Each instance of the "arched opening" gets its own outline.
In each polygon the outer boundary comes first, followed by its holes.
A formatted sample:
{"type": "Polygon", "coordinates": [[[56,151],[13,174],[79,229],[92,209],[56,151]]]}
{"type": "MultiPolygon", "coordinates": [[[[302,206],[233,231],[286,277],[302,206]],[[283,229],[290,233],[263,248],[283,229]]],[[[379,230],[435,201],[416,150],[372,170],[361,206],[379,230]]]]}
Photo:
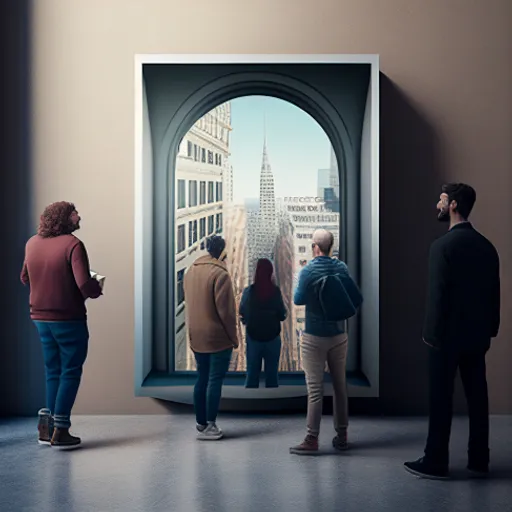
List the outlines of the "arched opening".
{"type": "MultiPolygon", "coordinates": [[[[334,234],[334,257],[344,255],[346,234],[341,231],[341,219],[347,219],[346,204],[341,201],[340,175],[334,149],[327,135],[315,119],[293,104],[273,97],[252,95],[239,97],[217,106],[196,121],[181,140],[175,162],[174,183],[175,188],[174,275],[174,319],[169,341],[169,350],[174,353],[174,371],[192,371],[196,369],[195,359],[189,344],[183,282],[187,271],[197,259],[207,254],[205,244],[207,237],[216,234],[226,239],[227,265],[233,283],[237,313],[237,329],[241,347],[233,354],[230,372],[246,373],[251,352],[247,348],[245,328],[238,313],[244,289],[251,284],[258,258],[266,258],[273,262],[275,279],[284,300],[287,316],[282,324],[279,372],[302,372],[300,342],[305,324],[305,307],[293,305],[294,282],[300,269],[312,259],[311,238],[315,229],[325,228],[334,234]]],[[[348,332],[353,340],[349,350],[347,372],[356,372],[358,363],[359,343],[356,322],[348,332]]]]}
{"type": "MultiPolygon", "coordinates": [[[[289,102],[311,116],[330,140],[337,164],[341,204],[344,211],[339,217],[340,255],[348,264],[354,276],[362,283],[367,299],[362,312],[349,328],[354,345],[359,345],[354,365],[357,369],[349,379],[349,394],[360,396],[378,396],[378,225],[378,133],[377,129],[378,112],[376,100],[378,68],[370,56],[360,64],[349,63],[289,64],[241,63],[233,56],[233,63],[186,64],[176,56],[178,62],[168,62],[165,55],[138,60],[136,68],[136,248],[135,387],[137,396],[149,396],[190,403],[195,372],[176,370],[176,355],[173,344],[176,325],[175,305],[179,291],[176,281],[176,244],[180,236],[176,231],[177,205],[176,157],[183,148],[187,133],[196,122],[217,106],[246,96],[266,96],[289,102]],[[361,257],[361,247],[367,247],[366,260],[361,257]],[[370,201],[362,213],[362,199],[370,201]]],[[[264,388],[256,398],[282,398],[305,395],[304,376],[290,371],[284,385],[266,395],[264,388]]],[[[226,398],[251,398],[243,387],[243,375],[230,374],[222,395],[226,398]]],[[[185,201],[189,200],[185,183],[185,201]]],[[[188,245],[188,223],[185,240],[188,245]]],[[[197,195],[202,194],[198,182],[197,195]]],[[[201,227],[198,221],[198,240],[201,227]]]]}

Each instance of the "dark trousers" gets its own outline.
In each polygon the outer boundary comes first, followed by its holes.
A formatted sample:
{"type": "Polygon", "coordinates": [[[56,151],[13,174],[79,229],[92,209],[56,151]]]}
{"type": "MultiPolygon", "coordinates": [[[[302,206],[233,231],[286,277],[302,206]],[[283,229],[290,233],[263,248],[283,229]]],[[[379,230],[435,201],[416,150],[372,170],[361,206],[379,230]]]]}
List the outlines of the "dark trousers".
{"type": "Polygon", "coordinates": [[[46,378],[46,407],[53,416],[55,428],[69,428],[71,424],[70,419],[71,411],[75,401],[81,380],[83,365],[87,357],[89,333],[86,321],[48,322],[34,321],[42,343],[46,378]]]}
{"type": "Polygon", "coordinates": [[[425,451],[426,460],[431,464],[447,467],[449,463],[449,444],[452,420],[454,383],[457,371],[459,369],[467,401],[469,416],[469,432],[468,455],[469,465],[480,466],[486,466],[489,462],[489,419],[488,392],[486,376],[486,354],[489,348],[488,344],[481,349],[468,351],[460,350],[430,350],[429,370],[430,374],[430,407],[429,430],[425,451]]]}
{"type": "Polygon", "coordinates": [[[262,342],[251,339],[247,334],[246,339],[247,352],[246,350],[247,370],[246,388],[258,388],[262,367],[262,362],[264,362],[265,378],[267,388],[273,388],[279,386],[278,372],[281,349],[281,339],[278,335],[274,340],[262,342]]]}
{"type": "Polygon", "coordinates": [[[194,390],[194,406],[197,424],[201,425],[205,425],[209,422],[215,422],[217,418],[221,397],[223,381],[229,368],[232,354],[232,349],[228,349],[223,351],[215,353],[194,353],[197,365],[198,376],[194,390]]]}

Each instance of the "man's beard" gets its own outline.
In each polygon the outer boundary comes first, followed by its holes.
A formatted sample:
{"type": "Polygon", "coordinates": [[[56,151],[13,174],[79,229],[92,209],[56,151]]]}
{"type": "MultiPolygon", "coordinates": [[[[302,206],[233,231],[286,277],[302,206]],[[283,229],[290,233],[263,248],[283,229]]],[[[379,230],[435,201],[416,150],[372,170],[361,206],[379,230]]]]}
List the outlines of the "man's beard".
{"type": "Polygon", "coordinates": [[[443,222],[450,222],[450,217],[449,210],[444,208],[438,212],[438,221],[443,222]]]}
{"type": "Polygon", "coordinates": [[[80,224],[78,223],[74,224],[69,225],[68,234],[71,234],[76,231],[80,229],[80,224]]]}

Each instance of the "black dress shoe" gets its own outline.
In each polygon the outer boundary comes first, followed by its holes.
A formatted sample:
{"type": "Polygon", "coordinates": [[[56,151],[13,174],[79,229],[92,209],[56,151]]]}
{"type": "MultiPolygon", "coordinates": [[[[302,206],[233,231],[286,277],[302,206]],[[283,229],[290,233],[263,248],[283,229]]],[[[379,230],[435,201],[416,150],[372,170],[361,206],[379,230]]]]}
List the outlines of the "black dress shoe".
{"type": "Polygon", "coordinates": [[[469,473],[472,478],[484,478],[488,477],[489,473],[489,466],[488,464],[476,465],[472,464],[468,464],[467,469],[469,473]]]}
{"type": "Polygon", "coordinates": [[[421,478],[433,479],[438,480],[444,480],[449,479],[449,473],[447,467],[437,466],[430,464],[422,457],[416,461],[410,462],[405,462],[404,465],[405,469],[412,474],[421,478]]]}

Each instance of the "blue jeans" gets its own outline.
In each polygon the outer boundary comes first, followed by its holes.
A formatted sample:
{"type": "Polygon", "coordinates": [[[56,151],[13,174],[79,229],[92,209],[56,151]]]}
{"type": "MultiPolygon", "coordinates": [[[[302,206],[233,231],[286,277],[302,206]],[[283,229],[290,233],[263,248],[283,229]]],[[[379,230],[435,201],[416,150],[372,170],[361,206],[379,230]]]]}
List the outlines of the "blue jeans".
{"type": "Polygon", "coordinates": [[[64,321],[50,322],[34,321],[42,343],[46,377],[46,406],[54,418],[54,425],[58,428],[67,428],[71,426],[70,417],[71,411],[74,404],[80,383],[83,365],[87,357],[89,333],[86,321],[64,321]]]}
{"type": "Polygon", "coordinates": [[[263,342],[256,341],[252,339],[247,335],[246,340],[247,377],[245,387],[248,388],[258,388],[262,367],[262,362],[264,362],[266,387],[271,388],[279,386],[278,370],[281,350],[281,340],[280,335],[271,341],[263,342]]]}
{"type": "Polygon", "coordinates": [[[194,405],[197,425],[205,425],[209,422],[215,422],[217,417],[220,404],[223,381],[228,370],[232,354],[232,348],[215,353],[194,353],[197,365],[198,378],[195,385],[194,392],[194,405]]]}

